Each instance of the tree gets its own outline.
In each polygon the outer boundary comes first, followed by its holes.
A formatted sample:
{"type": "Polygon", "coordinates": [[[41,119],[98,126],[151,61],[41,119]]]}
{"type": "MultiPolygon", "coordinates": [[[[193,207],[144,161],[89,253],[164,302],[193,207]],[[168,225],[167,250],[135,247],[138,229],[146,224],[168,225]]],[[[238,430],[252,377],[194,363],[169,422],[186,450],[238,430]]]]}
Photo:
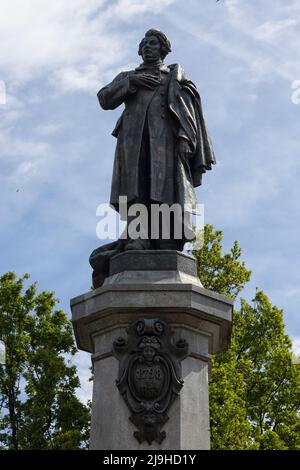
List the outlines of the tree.
{"type": "MultiPolygon", "coordinates": [[[[212,449],[233,449],[237,450],[248,449],[295,449],[300,450],[300,367],[293,355],[291,342],[284,330],[283,311],[274,306],[263,292],[257,290],[252,303],[241,300],[239,310],[234,311],[231,347],[224,353],[213,357],[210,381],[210,404],[212,449]]],[[[242,253],[236,241],[228,253],[222,254],[222,231],[214,231],[213,226],[207,225],[204,231],[204,240],[203,247],[194,251],[198,266],[199,276],[204,286],[235,299],[246,283],[250,281],[250,273],[241,260],[242,253]]]]}
{"type": "Polygon", "coordinates": [[[66,356],[72,357],[76,352],[71,324],[63,311],[54,309],[57,303],[53,293],[44,291],[38,294],[36,284],[31,284],[25,290],[25,282],[29,279],[28,275],[18,278],[14,273],[10,272],[0,277],[0,338],[6,345],[6,365],[0,368],[0,442],[3,449],[75,449],[84,448],[87,444],[89,428],[89,407],[81,403],[74,394],[80,385],[75,366],[70,364],[66,356]]]}

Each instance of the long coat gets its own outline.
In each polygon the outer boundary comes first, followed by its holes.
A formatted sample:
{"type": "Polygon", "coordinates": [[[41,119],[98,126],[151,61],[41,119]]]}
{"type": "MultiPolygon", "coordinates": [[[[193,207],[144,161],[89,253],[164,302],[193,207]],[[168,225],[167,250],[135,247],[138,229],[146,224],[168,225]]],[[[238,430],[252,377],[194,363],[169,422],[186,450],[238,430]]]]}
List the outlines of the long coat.
{"type": "Polygon", "coordinates": [[[114,109],[124,102],[125,108],[112,134],[117,138],[110,202],[118,211],[119,196],[127,196],[128,202],[139,202],[142,182],[140,169],[141,155],[145,150],[146,144],[149,163],[149,196],[151,201],[170,204],[176,202],[194,207],[196,200],[193,188],[201,184],[202,174],[216,162],[211,143],[207,132],[203,116],[200,97],[194,84],[186,78],[185,73],[179,64],[167,66],[163,63],[160,69],[160,85],[153,90],[142,88],[137,89],[130,86],[130,76],[142,70],[143,65],[134,70],[120,73],[112,82],[99,91],[98,98],[103,109],[114,109]],[[190,160],[181,160],[178,156],[176,150],[176,143],[179,137],[186,139],[189,143],[192,152],[190,160]],[[145,125],[147,129],[147,142],[145,142],[145,125]]]}

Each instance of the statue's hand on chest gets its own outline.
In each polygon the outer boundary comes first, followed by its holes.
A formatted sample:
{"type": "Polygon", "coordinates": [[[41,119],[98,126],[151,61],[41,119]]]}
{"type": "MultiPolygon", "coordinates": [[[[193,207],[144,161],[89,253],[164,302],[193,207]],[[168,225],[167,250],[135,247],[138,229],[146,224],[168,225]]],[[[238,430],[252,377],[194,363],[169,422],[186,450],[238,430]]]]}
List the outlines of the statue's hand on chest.
{"type": "Polygon", "coordinates": [[[159,77],[151,74],[149,73],[143,72],[145,73],[135,73],[131,75],[130,76],[130,85],[131,87],[140,88],[146,88],[152,90],[156,88],[160,83],[159,77]]]}

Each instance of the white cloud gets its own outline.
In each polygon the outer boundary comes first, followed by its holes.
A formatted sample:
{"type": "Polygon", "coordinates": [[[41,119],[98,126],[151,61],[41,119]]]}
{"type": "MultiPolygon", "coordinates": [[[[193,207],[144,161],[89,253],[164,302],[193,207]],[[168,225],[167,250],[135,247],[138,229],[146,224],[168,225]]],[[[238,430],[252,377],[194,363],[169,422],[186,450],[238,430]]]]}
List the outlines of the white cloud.
{"type": "Polygon", "coordinates": [[[122,20],[126,20],[130,19],[133,15],[143,14],[147,12],[155,13],[159,13],[165,8],[175,2],[175,0],[139,0],[120,0],[117,4],[112,7],[108,10],[109,17],[113,18],[117,17],[122,20]]]}
{"type": "Polygon", "coordinates": [[[62,0],[43,1],[42,8],[40,0],[11,0],[1,4],[0,29],[0,51],[2,72],[5,76],[0,79],[26,81],[37,78],[46,73],[49,80],[65,91],[79,89],[85,90],[94,89],[97,83],[101,80],[103,72],[114,65],[116,61],[121,62],[126,53],[129,37],[120,30],[115,28],[116,22],[128,21],[136,16],[147,13],[156,14],[172,4],[175,0],[147,0],[142,2],[135,0],[120,0],[116,2],[110,2],[103,0],[73,0],[69,2],[62,0]]]}
{"type": "Polygon", "coordinates": [[[261,81],[272,76],[278,76],[291,81],[300,76],[300,63],[296,60],[300,46],[299,26],[300,22],[300,2],[290,0],[258,0],[254,1],[236,0],[226,0],[217,4],[207,2],[205,10],[200,15],[196,13],[198,2],[194,0],[187,0],[184,5],[185,11],[180,14],[178,10],[171,12],[172,23],[178,28],[191,34],[198,40],[200,44],[204,42],[218,50],[225,58],[235,60],[242,64],[250,80],[261,81]]]}
{"type": "Polygon", "coordinates": [[[292,297],[290,298],[299,297],[300,295],[300,289],[299,285],[295,286],[288,286],[283,289],[283,295],[286,297],[292,297]]]}
{"type": "Polygon", "coordinates": [[[41,124],[37,126],[36,125],[35,131],[36,131],[38,135],[45,137],[52,136],[60,132],[64,129],[65,125],[61,123],[49,122],[45,124],[41,124]]]}
{"type": "Polygon", "coordinates": [[[298,357],[300,357],[300,336],[296,337],[293,337],[291,338],[292,340],[294,354],[298,357]]]}
{"type": "Polygon", "coordinates": [[[35,173],[37,169],[37,165],[36,162],[28,161],[27,161],[20,164],[17,169],[17,174],[24,177],[30,176],[35,173]]]}
{"type": "Polygon", "coordinates": [[[16,135],[12,136],[11,131],[7,130],[0,133],[0,141],[1,151],[0,158],[3,160],[7,160],[7,157],[18,159],[32,159],[44,157],[48,155],[51,147],[49,143],[45,141],[34,140],[29,137],[28,139],[22,138],[18,138],[16,135]]]}
{"type": "Polygon", "coordinates": [[[87,403],[87,401],[92,399],[92,394],[93,382],[89,381],[91,374],[90,368],[91,366],[91,355],[88,353],[83,351],[79,351],[75,356],[72,361],[73,364],[77,366],[78,374],[80,381],[80,388],[78,388],[76,393],[78,398],[84,403],[87,403]]]}
{"type": "Polygon", "coordinates": [[[76,0],[71,3],[60,0],[55,0],[51,2],[43,2],[42,8],[40,0],[13,0],[9,2],[2,3],[1,9],[0,36],[2,69],[10,74],[14,78],[28,79],[48,69],[59,66],[67,61],[77,60],[81,58],[90,40],[90,29],[88,23],[89,15],[93,14],[105,2],[101,1],[88,1],[76,0]]]}
{"type": "Polygon", "coordinates": [[[238,32],[244,37],[245,41],[240,41],[237,45],[247,61],[254,59],[254,71],[260,75],[269,74],[273,74],[281,76],[286,79],[292,80],[295,78],[295,74],[300,73],[300,67],[295,59],[300,46],[299,35],[299,23],[300,5],[298,1],[288,0],[285,2],[278,0],[258,0],[255,2],[245,2],[241,0],[226,0],[226,5],[229,15],[229,21],[230,27],[234,28],[233,33],[238,32]],[[255,51],[256,59],[251,52],[255,51]]]}
{"type": "Polygon", "coordinates": [[[12,94],[6,89],[5,102],[1,107],[0,105],[0,129],[6,128],[10,126],[24,115],[25,111],[24,103],[14,94],[12,94]]]}
{"type": "Polygon", "coordinates": [[[285,31],[299,24],[299,20],[292,18],[282,20],[274,21],[267,21],[260,25],[255,29],[255,35],[258,40],[266,41],[271,43],[275,40],[282,36],[285,31]]]}

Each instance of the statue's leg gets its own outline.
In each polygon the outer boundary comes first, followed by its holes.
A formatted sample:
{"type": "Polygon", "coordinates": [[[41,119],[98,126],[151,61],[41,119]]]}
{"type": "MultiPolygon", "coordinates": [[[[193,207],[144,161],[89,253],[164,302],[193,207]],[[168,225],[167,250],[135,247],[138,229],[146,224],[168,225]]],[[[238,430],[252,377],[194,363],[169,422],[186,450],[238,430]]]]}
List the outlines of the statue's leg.
{"type": "Polygon", "coordinates": [[[147,206],[143,200],[139,200],[134,202],[139,205],[142,211],[137,213],[137,215],[128,215],[127,222],[127,240],[124,249],[127,250],[144,250],[151,249],[150,230],[150,213],[147,206]]]}
{"type": "Polygon", "coordinates": [[[128,240],[125,246],[125,250],[140,250],[151,249],[151,239],[150,235],[151,231],[150,222],[150,166],[149,143],[149,134],[147,125],[145,125],[139,159],[139,194],[137,199],[132,203],[130,207],[134,204],[140,204],[143,214],[138,213],[138,215],[128,216],[127,231],[129,227],[128,236],[128,240]],[[130,226],[139,232],[139,236],[136,238],[132,233],[130,226]]]}
{"type": "Polygon", "coordinates": [[[175,212],[170,211],[170,218],[167,222],[170,225],[169,230],[164,231],[163,226],[166,221],[162,220],[164,219],[159,220],[159,240],[157,240],[156,247],[158,249],[167,249],[172,250],[183,251],[185,243],[193,241],[195,238],[195,234],[192,222],[192,218],[191,214],[184,212],[183,208],[175,212]],[[169,232],[170,236],[167,238],[163,235],[169,232]]]}

